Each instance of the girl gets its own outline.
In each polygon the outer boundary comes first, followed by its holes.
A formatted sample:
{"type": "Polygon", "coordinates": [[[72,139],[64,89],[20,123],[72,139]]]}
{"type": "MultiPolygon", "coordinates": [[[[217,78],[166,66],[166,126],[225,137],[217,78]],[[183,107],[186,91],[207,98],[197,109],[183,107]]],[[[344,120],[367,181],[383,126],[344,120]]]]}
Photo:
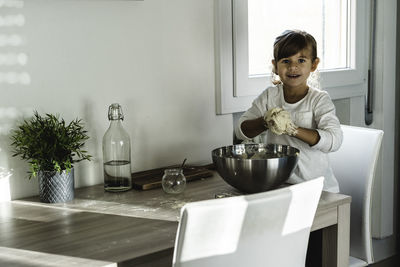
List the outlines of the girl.
{"type": "Polygon", "coordinates": [[[274,44],[273,72],[279,76],[280,82],[275,86],[269,87],[254,100],[252,106],[241,116],[235,129],[236,137],[242,140],[249,140],[266,131],[267,143],[283,144],[297,147],[300,151],[298,165],[287,182],[292,183],[297,183],[322,176],[325,176],[324,190],[337,193],[340,189],[330,166],[327,153],[338,150],[342,142],[342,133],[339,121],[335,114],[335,108],[327,92],[312,88],[307,85],[307,80],[311,72],[315,71],[319,62],[317,55],[316,41],[311,35],[303,31],[290,30],[277,37],[274,44]],[[285,129],[275,130],[276,122],[280,122],[289,120],[285,129]]]}

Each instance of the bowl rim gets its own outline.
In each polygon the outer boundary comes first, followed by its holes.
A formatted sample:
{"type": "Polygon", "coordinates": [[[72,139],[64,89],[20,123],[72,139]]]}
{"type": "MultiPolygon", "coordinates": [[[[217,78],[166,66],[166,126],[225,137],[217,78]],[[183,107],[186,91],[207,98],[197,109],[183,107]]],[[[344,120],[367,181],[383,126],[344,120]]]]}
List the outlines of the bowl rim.
{"type": "MultiPolygon", "coordinates": [[[[246,148],[247,147],[256,146],[265,148],[273,146],[274,148],[277,147],[286,147],[287,150],[293,151],[293,153],[291,154],[287,154],[283,156],[274,158],[269,158],[268,160],[280,159],[283,158],[292,157],[296,157],[300,154],[300,150],[298,148],[288,145],[281,144],[267,143],[250,143],[246,144],[240,144],[224,146],[216,148],[212,150],[212,157],[222,158],[226,157],[222,155],[219,155],[216,153],[222,149],[231,150],[235,148],[233,147],[242,147],[246,148]]],[[[247,158],[249,159],[241,158],[230,157],[231,159],[238,160],[248,161],[253,160],[251,161],[258,160],[266,160],[264,159],[255,159],[247,158]]]]}

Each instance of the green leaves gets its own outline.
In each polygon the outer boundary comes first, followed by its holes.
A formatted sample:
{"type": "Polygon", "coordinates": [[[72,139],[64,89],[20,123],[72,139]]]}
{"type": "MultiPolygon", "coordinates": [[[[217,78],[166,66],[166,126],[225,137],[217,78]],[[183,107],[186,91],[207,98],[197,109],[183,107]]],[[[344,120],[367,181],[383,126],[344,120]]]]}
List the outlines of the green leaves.
{"type": "Polygon", "coordinates": [[[90,138],[84,128],[81,120],[76,119],[72,121],[67,125],[64,119],[59,119],[58,115],[47,114],[42,117],[35,110],[34,117],[29,120],[25,120],[11,135],[13,150],[13,156],[19,156],[31,165],[31,169],[29,173],[29,178],[36,176],[39,170],[48,171],[55,171],[70,170],[75,162],[86,160],[90,160],[91,157],[86,150],[82,150],[86,140],[90,138]]]}

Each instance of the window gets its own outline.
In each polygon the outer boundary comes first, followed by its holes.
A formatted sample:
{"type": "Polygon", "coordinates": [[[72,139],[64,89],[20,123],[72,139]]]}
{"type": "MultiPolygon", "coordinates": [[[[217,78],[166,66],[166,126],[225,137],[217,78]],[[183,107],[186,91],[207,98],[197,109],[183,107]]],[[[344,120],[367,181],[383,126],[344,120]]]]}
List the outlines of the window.
{"type": "Polygon", "coordinates": [[[347,21],[349,12],[353,11],[349,5],[349,1],[345,0],[330,1],[328,0],[309,0],[306,5],[301,1],[284,0],[276,1],[252,0],[248,2],[248,45],[249,67],[249,75],[265,75],[271,72],[269,66],[272,59],[272,48],[275,37],[279,35],[287,29],[301,29],[311,33],[317,41],[318,47],[318,53],[321,60],[320,69],[330,69],[350,67],[347,55],[348,44],[347,39],[347,33],[351,30],[347,21]],[[276,12],[281,6],[291,6],[289,12],[276,12]],[[274,22],[280,22],[277,26],[274,22]]]}
{"type": "Polygon", "coordinates": [[[369,7],[367,1],[353,0],[311,0],[306,2],[293,0],[218,0],[216,6],[216,30],[217,96],[217,114],[245,111],[250,106],[253,99],[271,84],[271,65],[273,42],[277,36],[287,29],[302,29],[310,33],[316,38],[318,45],[318,56],[322,59],[318,69],[320,74],[322,87],[328,91],[333,99],[355,96],[364,94],[366,84],[368,60],[368,35],[369,7]]]}

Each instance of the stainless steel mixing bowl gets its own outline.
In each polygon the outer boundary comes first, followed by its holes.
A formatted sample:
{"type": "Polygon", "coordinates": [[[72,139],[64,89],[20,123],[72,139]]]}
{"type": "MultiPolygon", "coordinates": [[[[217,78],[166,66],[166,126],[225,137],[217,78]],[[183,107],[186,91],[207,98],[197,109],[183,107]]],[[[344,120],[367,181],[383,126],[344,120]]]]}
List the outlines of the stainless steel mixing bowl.
{"type": "Polygon", "coordinates": [[[212,159],[218,173],[227,183],[239,190],[246,193],[254,193],[261,192],[276,188],[287,181],[297,164],[299,151],[298,149],[287,145],[267,144],[241,144],[217,148],[212,151],[212,159]]]}

